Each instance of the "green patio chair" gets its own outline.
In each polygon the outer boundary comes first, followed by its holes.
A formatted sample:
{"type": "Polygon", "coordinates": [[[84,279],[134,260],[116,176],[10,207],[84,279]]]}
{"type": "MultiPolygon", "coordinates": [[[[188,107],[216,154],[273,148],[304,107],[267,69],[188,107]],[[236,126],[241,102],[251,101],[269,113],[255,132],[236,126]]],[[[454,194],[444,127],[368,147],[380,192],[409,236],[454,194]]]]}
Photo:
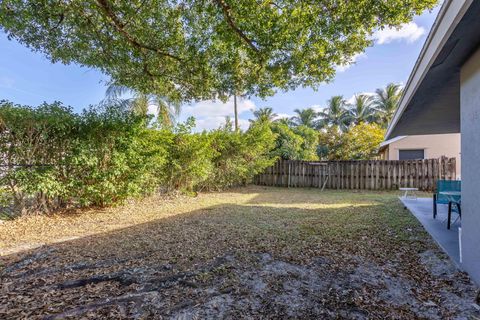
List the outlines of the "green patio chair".
{"type": "MultiPolygon", "coordinates": [[[[440,192],[449,191],[461,191],[461,181],[457,180],[438,180],[437,182],[437,186],[436,191],[433,196],[433,217],[435,220],[437,213],[437,205],[440,204],[446,204],[448,205],[450,201],[448,197],[445,196],[440,194],[440,192]]],[[[457,203],[458,202],[460,201],[460,197],[457,198],[459,199],[455,199],[457,203]]]]}

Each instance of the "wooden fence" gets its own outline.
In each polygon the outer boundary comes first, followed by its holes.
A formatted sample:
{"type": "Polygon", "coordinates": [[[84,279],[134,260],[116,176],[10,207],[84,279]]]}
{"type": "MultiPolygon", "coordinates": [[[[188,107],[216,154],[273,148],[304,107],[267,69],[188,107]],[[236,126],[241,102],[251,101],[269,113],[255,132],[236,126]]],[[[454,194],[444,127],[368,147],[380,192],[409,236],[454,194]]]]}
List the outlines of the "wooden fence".
{"type": "Polygon", "coordinates": [[[443,157],[438,159],[412,160],[378,160],[356,161],[330,161],[322,162],[281,160],[271,167],[267,168],[264,173],[256,176],[253,182],[258,185],[292,187],[307,187],[333,189],[359,189],[380,190],[397,189],[401,187],[414,187],[426,191],[434,191],[438,179],[456,180],[456,159],[443,157]]]}

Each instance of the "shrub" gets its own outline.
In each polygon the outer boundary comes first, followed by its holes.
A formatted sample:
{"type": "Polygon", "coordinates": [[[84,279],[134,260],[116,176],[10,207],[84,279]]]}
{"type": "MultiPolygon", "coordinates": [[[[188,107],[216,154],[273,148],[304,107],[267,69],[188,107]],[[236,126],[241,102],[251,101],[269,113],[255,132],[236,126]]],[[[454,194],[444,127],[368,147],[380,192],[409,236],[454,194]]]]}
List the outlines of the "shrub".
{"type": "Polygon", "coordinates": [[[207,180],[213,169],[212,159],[214,155],[214,151],[211,147],[211,139],[208,133],[192,133],[195,123],[193,118],[189,118],[186,123],[177,125],[173,133],[173,138],[168,146],[168,158],[166,166],[166,185],[169,190],[174,189],[188,191],[194,191],[199,184],[207,180]]]}
{"type": "Polygon", "coordinates": [[[47,211],[68,205],[95,205],[102,206],[114,204],[130,197],[142,195],[153,189],[152,172],[152,165],[156,167],[163,164],[161,160],[164,155],[158,150],[149,149],[145,124],[147,119],[135,115],[127,110],[112,107],[98,108],[91,107],[80,115],[74,114],[72,110],[56,102],[52,104],[44,104],[37,108],[16,105],[3,101],[0,105],[0,117],[1,121],[0,134],[1,145],[0,154],[5,170],[1,178],[1,185],[7,187],[13,200],[13,211],[19,214],[31,211],[47,211]]]}
{"type": "Polygon", "coordinates": [[[376,156],[379,147],[384,138],[385,131],[378,124],[372,123],[361,123],[352,127],[351,127],[344,133],[340,132],[337,127],[332,127],[320,135],[320,145],[324,148],[319,148],[321,158],[322,157],[326,157],[330,160],[369,160],[376,156]]]}
{"type": "Polygon", "coordinates": [[[286,160],[314,160],[318,159],[316,152],[316,150],[318,143],[318,131],[303,125],[292,127],[285,123],[281,122],[276,122],[272,124],[272,130],[276,135],[275,147],[272,152],[273,155],[286,160]]]}
{"type": "Polygon", "coordinates": [[[244,185],[252,181],[255,175],[274,163],[275,159],[269,155],[270,150],[274,147],[275,136],[270,129],[269,125],[265,123],[253,123],[246,132],[234,131],[228,126],[215,130],[208,134],[211,136],[211,146],[214,151],[212,160],[213,168],[212,173],[206,181],[201,184],[201,188],[214,189],[219,189],[233,186],[244,185]]]}
{"type": "Polygon", "coordinates": [[[26,106],[15,105],[6,101],[0,101],[0,158],[2,162],[3,172],[0,177],[0,185],[7,189],[12,199],[14,212],[23,213],[30,207],[34,210],[45,209],[50,206],[58,205],[68,194],[64,165],[76,140],[74,133],[78,131],[78,117],[72,112],[71,108],[65,107],[57,102],[50,104],[43,104],[37,108],[33,108],[26,106]]]}
{"type": "Polygon", "coordinates": [[[145,129],[146,119],[127,110],[109,106],[99,109],[91,107],[83,112],[80,118],[80,123],[77,135],[77,142],[68,158],[69,182],[72,187],[70,196],[82,205],[93,205],[104,206],[113,204],[129,198],[144,194],[149,180],[149,163],[153,154],[145,153],[141,142],[141,138],[145,129]]]}
{"type": "Polygon", "coordinates": [[[0,174],[0,208],[19,214],[31,212],[44,212],[68,206],[105,206],[117,204],[129,198],[143,196],[161,189],[170,190],[194,191],[204,189],[219,189],[250,182],[254,175],[273,163],[273,158],[270,154],[275,137],[268,125],[254,124],[245,132],[235,132],[228,128],[219,129],[212,132],[192,133],[194,122],[193,117],[173,128],[160,129],[148,127],[149,119],[117,106],[90,107],[78,115],[60,103],[44,104],[36,108],[14,105],[3,100],[0,104],[0,157],[2,164],[0,174]]]}

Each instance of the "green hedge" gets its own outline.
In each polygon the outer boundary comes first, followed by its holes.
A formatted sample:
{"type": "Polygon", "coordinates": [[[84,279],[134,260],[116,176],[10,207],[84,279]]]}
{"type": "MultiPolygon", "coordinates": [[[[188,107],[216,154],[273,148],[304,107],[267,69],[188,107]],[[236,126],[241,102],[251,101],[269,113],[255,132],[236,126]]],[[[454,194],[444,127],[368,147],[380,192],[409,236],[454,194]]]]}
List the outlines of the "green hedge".
{"type": "Polygon", "coordinates": [[[32,212],[44,212],[71,206],[106,206],[120,203],[128,198],[144,196],[160,190],[176,190],[193,191],[209,189],[220,189],[250,182],[254,175],[272,164],[275,160],[270,151],[274,148],[275,136],[267,124],[253,124],[246,132],[235,132],[227,127],[209,132],[193,133],[194,119],[170,129],[156,129],[148,127],[149,119],[134,114],[127,110],[112,106],[91,107],[79,114],[57,102],[36,107],[15,105],[6,101],[0,101],[0,207],[14,215],[32,212]]]}

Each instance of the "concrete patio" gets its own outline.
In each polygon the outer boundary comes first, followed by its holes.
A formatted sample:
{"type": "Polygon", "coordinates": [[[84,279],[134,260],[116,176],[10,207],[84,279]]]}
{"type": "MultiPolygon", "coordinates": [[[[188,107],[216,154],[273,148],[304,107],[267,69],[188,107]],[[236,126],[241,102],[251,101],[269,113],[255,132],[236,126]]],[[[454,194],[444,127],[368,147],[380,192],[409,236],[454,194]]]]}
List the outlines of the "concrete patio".
{"type": "Polygon", "coordinates": [[[426,230],[438,244],[443,249],[459,268],[461,268],[460,252],[459,247],[459,234],[460,220],[457,220],[454,224],[453,221],[459,216],[455,213],[452,214],[452,223],[450,231],[447,228],[447,219],[448,209],[447,205],[438,204],[437,218],[433,220],[433,202],[431,198],[406,199],[400,196],[400,199],[404,205],[421,223],[426,230]]]}

